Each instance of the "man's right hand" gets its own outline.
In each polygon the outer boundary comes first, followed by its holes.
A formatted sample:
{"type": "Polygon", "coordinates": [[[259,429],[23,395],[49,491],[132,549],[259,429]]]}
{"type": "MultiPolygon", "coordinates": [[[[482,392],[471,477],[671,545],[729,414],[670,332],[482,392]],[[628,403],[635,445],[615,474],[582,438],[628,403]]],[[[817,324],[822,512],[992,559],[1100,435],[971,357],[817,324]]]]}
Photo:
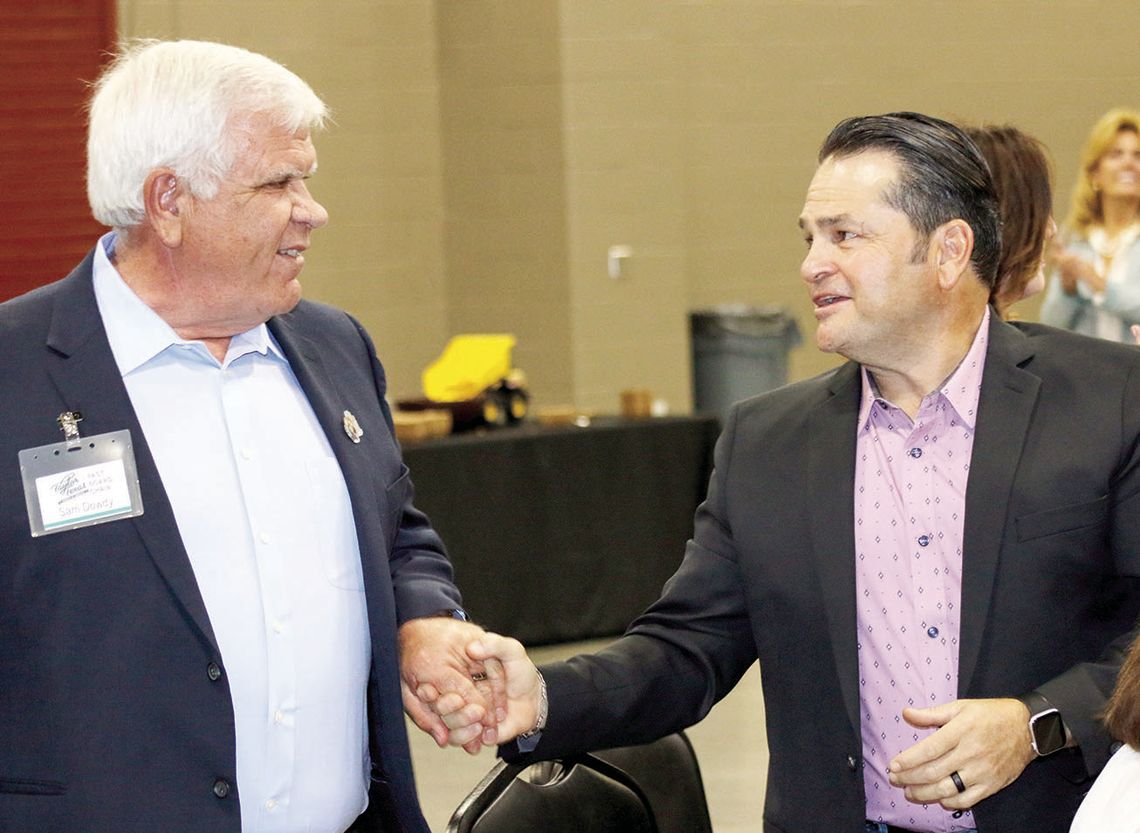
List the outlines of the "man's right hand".
{"type": "Polygon", "coordinates": [[[536,667],[527,655],[524,646],[515,639],[488,632],[467,646],[467,652],[473,662],[484,663],[489,680],[500,685],[505,683],[507,706],[496,711],[498,722],[495,729],[489,730],[477,721],[473,721],[463,698],[454,692],[434,696],[435,692],[425,691],[432,709],[442,718],[449,731],[450,744],[465,746],[478,739],[486,744],[504,743],[536,727],[542,694],[542,683],[536,667]],[[501,674],[504,680],[495,680],[501,674]]]}

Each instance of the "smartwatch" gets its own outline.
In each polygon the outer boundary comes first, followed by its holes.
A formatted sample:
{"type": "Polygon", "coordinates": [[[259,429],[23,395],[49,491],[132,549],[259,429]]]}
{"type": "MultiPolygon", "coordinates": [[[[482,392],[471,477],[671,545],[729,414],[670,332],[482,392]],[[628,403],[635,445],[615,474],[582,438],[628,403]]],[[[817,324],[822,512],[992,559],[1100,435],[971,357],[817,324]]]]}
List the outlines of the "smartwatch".
{"type": "Polygon", "coordinates": [[[1029,727],[1033,749],[1039,758],[1055,753],[1065,747],[1067,742],[1065,726],[1060,712],[1039,692],[1034,691],[1027,694],[1017,697],[1029,710],[1029,727]]]}

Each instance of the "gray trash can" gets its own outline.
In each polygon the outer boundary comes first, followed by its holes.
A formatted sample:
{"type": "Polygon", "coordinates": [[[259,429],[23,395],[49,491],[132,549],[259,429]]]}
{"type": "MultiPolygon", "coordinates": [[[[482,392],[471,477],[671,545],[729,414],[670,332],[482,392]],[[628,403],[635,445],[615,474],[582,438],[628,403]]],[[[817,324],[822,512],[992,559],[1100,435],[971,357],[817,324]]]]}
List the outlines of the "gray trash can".
{"type": "Polygon", "coordinates": [[[788,351],[802,341],[796,320],[782,308],[741,305],[726,305],[690,312],[690,321],[693,367],[694,410],[715,414],[724,420],[732,403],[780,386],[787,382],[788,351]]]}

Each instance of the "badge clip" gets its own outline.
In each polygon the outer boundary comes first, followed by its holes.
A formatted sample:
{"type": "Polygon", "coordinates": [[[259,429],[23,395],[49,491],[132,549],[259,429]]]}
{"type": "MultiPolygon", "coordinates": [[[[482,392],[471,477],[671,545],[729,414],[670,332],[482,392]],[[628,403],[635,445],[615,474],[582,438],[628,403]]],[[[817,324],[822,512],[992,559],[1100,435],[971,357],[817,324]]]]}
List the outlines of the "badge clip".
{"type": "Polygon", "coordinates": [[[64,434],[65,440],[72,447],[79,445],[81,441],[78,427],[78,423],[83,419],[81,412],[77,411],[67,411],[60,414],[57,418],[57,422],[64,434]]]}

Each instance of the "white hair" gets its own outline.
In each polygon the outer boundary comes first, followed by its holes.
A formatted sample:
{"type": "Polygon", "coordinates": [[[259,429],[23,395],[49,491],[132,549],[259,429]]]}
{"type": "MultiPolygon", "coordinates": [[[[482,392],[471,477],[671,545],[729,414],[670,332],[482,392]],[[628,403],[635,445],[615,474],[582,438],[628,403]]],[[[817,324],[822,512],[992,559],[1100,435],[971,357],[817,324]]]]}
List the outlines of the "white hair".
{"type": "Polygon", "coordinates": [[[125,45],[96,83],[90,106],[87,151],[87,191],[94,218],[116,229],[130,229],[144,220],[143,186],[149,173],[165,166],[186,182],[193,195],[210,200],[235,161],[237,151],[230,127],[235,120],[257,114],[268,115],[274,124],[293,132],[322,127],[329,111],[323,102],[304,81],[283,66],[262,55],[236,47],[211,42],[139,40],[125,45]]]}

